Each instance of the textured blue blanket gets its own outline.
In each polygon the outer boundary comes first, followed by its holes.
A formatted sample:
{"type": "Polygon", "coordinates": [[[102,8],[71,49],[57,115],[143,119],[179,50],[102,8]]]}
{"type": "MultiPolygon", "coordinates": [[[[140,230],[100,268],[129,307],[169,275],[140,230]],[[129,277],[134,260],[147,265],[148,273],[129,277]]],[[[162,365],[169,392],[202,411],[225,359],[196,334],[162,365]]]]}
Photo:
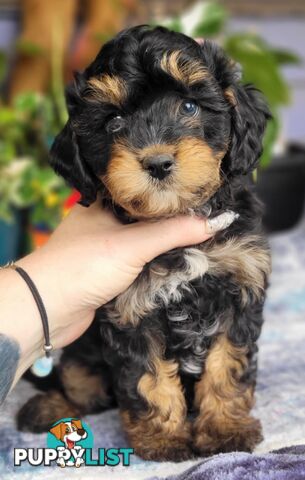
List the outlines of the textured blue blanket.
{"type": "MultiPolygon", "coordinates": [[[[72,478],[126,480],[170,478],[176,480],[240,480],[298,480],[305,479],[305,439],[305,246],[305,220],[301,225],[294,231],[272,237],[273,271],[265,312],[266,321],[260,343],[259,370],[255,415],[261,419],[263,426],[265,439],[254,454],[237,453],[218,455],[208,459],[200,459],[179,464],[146,462],[134,457],[130,467],[86,467],[65,469],[27,466],[13,467],[13,447],[46,447],[46,434],[37,435],[17,432],[15,428],[14,417],[16,411],[33,393],[33,387],[22,380],[10,395],[2,409],[0,417],[0,479],[44,479],[65,477],[72,478]],[[296,447],[281,450],[276,453],[267,453],[293,445],[296,447]]],[[[116,409],[97,415],[88,416],[84,419],[92,428],[96,447],[123,447],[128,445],[121,428],[116,409]]]]}
{"type": "MultiPolygon", "coordinates": [[[[267,454],[255,455],[240,452],[236,453],[217,455],[191,468],[179,475],[170,476],[165,480],[266,480],[298,480],[305,479],[305,446],[297,446],[281,450],[277,452],[267,454]]],[[[151,477],[151,480],[159,480],[161,477],[151,477]]]]}

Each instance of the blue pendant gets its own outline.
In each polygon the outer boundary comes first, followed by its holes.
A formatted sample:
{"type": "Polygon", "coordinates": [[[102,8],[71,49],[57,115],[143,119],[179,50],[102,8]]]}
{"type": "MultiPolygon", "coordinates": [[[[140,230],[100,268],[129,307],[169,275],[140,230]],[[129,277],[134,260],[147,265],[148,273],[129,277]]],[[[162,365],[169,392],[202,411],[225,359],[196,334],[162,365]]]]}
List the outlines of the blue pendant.
{"type": "Polygon", "coordinates": [[[44,356],[44,357],[37,359],[34,363],[31,368],[31,372],[38,377],[44,377],[48,376],[51,372],[53,368],[53,358],[44,356]]]}

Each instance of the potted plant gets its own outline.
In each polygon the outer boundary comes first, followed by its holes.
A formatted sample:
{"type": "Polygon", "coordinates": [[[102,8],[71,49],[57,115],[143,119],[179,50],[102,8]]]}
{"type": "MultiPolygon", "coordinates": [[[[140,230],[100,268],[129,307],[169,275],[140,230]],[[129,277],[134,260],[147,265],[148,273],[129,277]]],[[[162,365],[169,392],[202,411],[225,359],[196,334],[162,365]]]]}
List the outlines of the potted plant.
{"type": "Polygon", "coordinates": [[[242,82],[251,83],[261,90],[267,99],[273,118],[268,124],[264,140],[264,149],[256,175],[258,193],[265,204],[264,224],[268,231],[281,230],[293,226],[301,216],[305,198],[305,148],[289,146],[280,154],[275,154],[275,148],[279,135],[281,125],[279,112],[281,107],[288,104],[290,100],[290,89],[281,72],[281,67],[285,64],[290,64],[299,62],[298,57],[289,51],[274,48],[258,35],[252,32],[231,33],[227,28],[228,13],[224,7],[215,2],[210,3],[200,2],[180,17],[166,20],[162,23],[171,29],[182,32],[194,37],[214,38],[221,44],[230,57],[240,64],[242,72],[242,82]]]}
{"type": "Polygon", "coordinates": [[[32,243],[36,246],[41,244],[61,219],[63,203],[70,193],[63,180],[55,174],[48,164],[48,150],[56,131],[60,128],[57,123],[54,111],[54,105],[49,97],[31,93],[17,96],[11,106],[2,105],[0,109],[0,213],[2,236],[0,251],[2,252],[0,262],[3,263],[14,258],[20,253],[17,249],[20,244],[16,237],[20,235],[20,217],[25,217],[19,213],[26,212],[27,221],[32,243]]]}
{"type": "MultiPolygon", "coordinates": [[[[0,265],[12,259],[24,252],[25,238],[24,232],[29,233],[31,244],[27,249],[41,245],[45,241],[62,217],[64,202],[71,192],[62,179],[56,175],[49,165],[48,160],[49,149],[56,134],[61,130],[67,119],[67,114],[64,96],[64,84],[61,66],[61,54],[55,44],[52,59],[50,92],[44,95],[33,92],[16,94],[10,105],[5,104],[4,99],[0,100],[0,228],[2,232],[2,240],[0,246],[0,265]],[[22,243],[24,248],[19,249],[22,243]]],[[[0,52],[0,85],[7,70],[7,60],[5,55],[0,52]]],[[[27,55],[35,55],[39,53],[34,45],[24,45],[19,42],[17,48],[22,50],[26,47],[27,55]]]]}

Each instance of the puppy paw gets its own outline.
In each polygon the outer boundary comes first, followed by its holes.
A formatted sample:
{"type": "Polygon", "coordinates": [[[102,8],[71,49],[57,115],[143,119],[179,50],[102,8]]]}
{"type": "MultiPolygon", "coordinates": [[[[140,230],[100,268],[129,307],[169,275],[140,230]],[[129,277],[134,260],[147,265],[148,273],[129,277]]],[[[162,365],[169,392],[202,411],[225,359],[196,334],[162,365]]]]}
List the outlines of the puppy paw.
{"type": "Polygon", "coordinates": [[[168,410],[167,415],[156,415],[138,419],[132,418],[130,412],[121,412],[124,427],[130,442],[136,454],[145,460],[181,462],[189,459],[194,458],[191,443],[191,424],[181,415],[174,415],[175,409],[168,410]]]}
{"type": "Polygon", "coordinates": [[[39,394],[30,399],[19,411],[16,418],[17,428],[21,431],[28,431],[36,433],[47,432],[53,424],[62,418],[79,416],[79,411],[63,397],[61,393],[54,391],[52,391],[47,394],[39,394]]]}
{"type": "Polygon", "coordinates": [[[176,438],[170,438],[166,439],[160,440],[155,439],[152,445],[148,443],[135,447],[135,453],[143,459],[145,460],[158,461],[163,461],[182,462],[194,458],[195,456],[190,445],[184,439],[176,438]]]}
{"type": "Polygon", "coordinates": [[[236,426],[236,429],[227,431],[224,430],[220,431],[211,424],[202,430],[195,430],[194,442],[193,445],[194,451],[203,456],[219,453],[225,453],[235,451],[239,451],[252,452],[256,446],[258,444],[263,440],[261,424],[260,421],[251,417],[250,420],[246,426],[236,426]]]}

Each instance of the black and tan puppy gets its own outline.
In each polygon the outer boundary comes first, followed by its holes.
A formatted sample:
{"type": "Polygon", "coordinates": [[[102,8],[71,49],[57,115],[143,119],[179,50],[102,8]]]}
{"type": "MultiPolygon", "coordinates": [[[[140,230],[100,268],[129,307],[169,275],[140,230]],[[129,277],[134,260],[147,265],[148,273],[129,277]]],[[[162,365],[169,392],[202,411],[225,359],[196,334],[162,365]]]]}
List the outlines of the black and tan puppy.
{"type": "Polygon", "coordinates": [[[262,313],[268,274],[270,269],[269,252],[261,232],[261,211],[259,203],[245,180],[247,174],[255,168],[261,152],[263,132],[269,113],[260,93],[251,86],[241,86],[236,67],[218,46],[208,41],[201,46],[188,37],[163,29],[142,26],[125,30],[104,46],[95,60],[67,91],[69,121],[54,143],[51,154],[51,162],[57,172],[81,192],[84,206],[93,203],[99,191],[103,202],[125,222],[141,219],[154,219],[192,212],[211,217],[229,209],[239,214],[239,218],[226,230],[216,235],[214,239],[195,247],[176,249],[153,260],[129,289],[98,311],[92,327],[76,342],[64,350],[59,371],[62,390],[35,397],[21,411],[18,418],[20,428],[40,431],[62,417],[83,415],[107,406],[113,393],[119,406],[124,427],[135,452],[147,460],[183,460],[193,455],[235,450],[251,451],[262,438],[260,423],[250,415],[255,387],[257,342],[263,321],[262,313]]]}

